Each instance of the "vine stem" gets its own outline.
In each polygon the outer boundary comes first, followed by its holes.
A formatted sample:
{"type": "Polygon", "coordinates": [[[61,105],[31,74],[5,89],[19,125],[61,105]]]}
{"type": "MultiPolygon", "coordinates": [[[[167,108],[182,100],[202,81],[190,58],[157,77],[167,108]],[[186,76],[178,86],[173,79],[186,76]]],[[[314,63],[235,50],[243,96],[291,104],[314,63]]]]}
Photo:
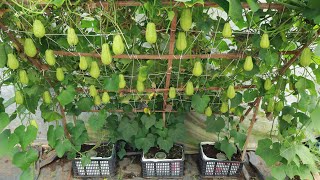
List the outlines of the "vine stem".
{"type": "Polygon", "coordinates": [[[247,148],[251,134],[252,134],[252,130],[254,125],[256,121],[257,114],[260,106],[261,98],[262,97],[258,97],[256,100],[255,109],[250,125],[248,129],[247,136],[245,143],[243,147],[243,152],[241,158],[242,161],[244,161],[245,153],[246,155],[247,148]]]}

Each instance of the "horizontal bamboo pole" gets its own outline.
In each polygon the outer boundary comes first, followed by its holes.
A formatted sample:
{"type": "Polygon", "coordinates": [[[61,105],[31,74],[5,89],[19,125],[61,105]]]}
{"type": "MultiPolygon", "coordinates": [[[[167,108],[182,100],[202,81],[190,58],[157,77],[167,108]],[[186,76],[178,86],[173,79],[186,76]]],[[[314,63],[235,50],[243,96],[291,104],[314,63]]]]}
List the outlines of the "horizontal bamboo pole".
{"type": "MultiPolygon", "coordinates": [[[[155,111],[150,110],[150,112],[160,113],[167,112],[178,112],[176,111],[172,111],[158,110],[153,110],[155,111]]],[[[120,109],[116,109],[114,110],[108,110],[108,112],[117,112],[122,113],[120,112],[125,112],[124,110],[120,109]]],[[[144,112],[144,110],[142,109],[133,109],[132,112],[144,112]]],[[[88,111],[82,111],[85,112],[99,112],[102,110],[90,110],[88,111]]]]}
{"type": "MultiPolygon", "coordinates": [[[[226,88],[218,87],[211,87],[207,88],[194,88],[195,91],[206,91],[210,90],[213,91],[217,91],[225,89],[226,88]]],[[[250,89],[256,88],[256,86],[254,85],[242,85],[240,86],[234,86],[235,90],[250,89]]],[[[170,90],[169,89],[164,89],[166,88],[162,89],[145,89],[144,92],[154,92],[159,93],[163,92],[167,92],[170,90]]],[[[139,92],[135,89],[121,89],[117,92],[132,93],[136,93],[139,92]]],[[[88,89],[77,88],[77,91],[80,92],[89,91],[88,89]]],[[[179,87],[181,88],[176,88],[176,91],[181,92],[185,91],[185,88],[183,88],[179,87]]],[[[102,92],[113,92],[115,91],[99,90],[97,91],[102,92]]]]}
{"type": "MultiPolygon", "coordinates": [[[[137,55],[131,54],[133,55],[124,54],[118,55],[114,55],[113,58],[123,59],[142,60],[165,60],[170,59],[177,60],[194,59],[198,58],[203,59],[209,59],[214,58],[218,59],[220,58],[232,60],[235,59],[241,59],[246,57],[246,53],[214,53],[212,54],[203,54],[183,55],[137,55]]],[[[99,58],[100,60],[101,56],[102,55],[95,53],[86,53],[78,52],[58,51],[54,51],[54,54],[61,56],[81,56],[99,58]]],[[[291,54],[296,54],[296,51],[287,51],[285,52],[280,52],[280,54],[290,55],[291,54]]]]}

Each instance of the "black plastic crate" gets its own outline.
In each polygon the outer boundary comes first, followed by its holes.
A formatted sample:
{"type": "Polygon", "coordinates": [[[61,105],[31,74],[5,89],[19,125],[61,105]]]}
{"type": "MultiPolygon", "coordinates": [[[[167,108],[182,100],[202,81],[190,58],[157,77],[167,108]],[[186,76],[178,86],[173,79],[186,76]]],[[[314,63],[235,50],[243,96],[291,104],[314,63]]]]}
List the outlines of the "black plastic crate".
{"type": "Polygon", "coordinates": [[[201,176],[205,176],[203,177],[210,176],[239,176],[241,173],[243,165],[243,162],[237,161],[219,160],[212,158],[207,157],[203,152],[202,145],[209,144],[215,144],[210,142],[209,142],[205,142],[200,144],[200,166],[201,176]]]}
{"type": "Polygon", "coordinates": [[[81,163],[81,158],[77,158],[72,161],[73,173],[74,177],[107,177],[114,176],[116,172],[116,158],[115,147],[113,144],[112,155],[109,157],[91,157],[91,163],[90,163],[85,166],[84,167],[81,163]]]}
{"type": "MultiPolygon", "coordinates": [[[[175,178],[180,177],[184,175],[184,151],[183,149],[182,151],[182,158],[180,159],[146,159],[143,154],[141,162],[142,162],[142,173],[143,177],[147,178],[150,177],[158,177],[175,178]]],[[[183,148],[183,145],[178,145],[180,146],[183,148]]]]}

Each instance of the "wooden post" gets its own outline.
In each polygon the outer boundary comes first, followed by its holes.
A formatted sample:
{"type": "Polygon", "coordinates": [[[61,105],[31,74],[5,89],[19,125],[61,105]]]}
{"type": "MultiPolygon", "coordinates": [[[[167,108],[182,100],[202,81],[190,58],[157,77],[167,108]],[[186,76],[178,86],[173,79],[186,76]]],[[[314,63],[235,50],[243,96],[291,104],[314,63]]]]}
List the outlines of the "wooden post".
{"type": "Polygon", "coordinates": [[[250,125],[248,129],[247,136],[243,149],[243,154],[242,152],[241,160],[243,161],[247,150],[248,142],[249,144],[249,139],[251,135],[254,123],[256,122],[256,117],[260,106],[261,98],[262,97],[258,97],[256,101],[255,109],[250,125]]]}

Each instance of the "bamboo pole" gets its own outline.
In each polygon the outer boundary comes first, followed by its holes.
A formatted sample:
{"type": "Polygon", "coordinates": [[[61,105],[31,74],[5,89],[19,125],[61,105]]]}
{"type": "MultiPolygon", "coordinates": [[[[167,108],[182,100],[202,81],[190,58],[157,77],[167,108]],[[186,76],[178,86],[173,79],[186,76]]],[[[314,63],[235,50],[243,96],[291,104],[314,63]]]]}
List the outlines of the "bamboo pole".
{"type": "Polygon", "coordinates": [[[252,130],[254,125],[256,121],[257,114],[260,106],[261,98],[262,97],[258,97],[257,100],[255,107],[255,110],[251,121],[250,124],[249,128],[248,128],[246,140],[243,148],[243,152],[241,158],[242,161],[244,161],[245,153],[246,155],[247,148],[251,134],[252,134],[252,130]]]}
{"type": "MultiPolygon", "coordinates": [[[[238,59],[242,59],[246,57],[247,56],[243,53],[223,53],[203,54],[182,55],[175,54],[177,55],[172,54],[162,55],[137,55],[133,54],[129,55],[128,54],[114,55],[113,58],[120,59],[142,60],[166,60],[170,59],[175,60],[183,60],[200,58],[201,59],[221,59],[219,58],[231,60],[238,59]]],[[[92,57],[100,59],[101,55],[97,53],[88,53],[78,52],[58,51],[53,51],[55,55],[64,56],[79,56],[92,57]]],[[[280,52],[280,54],[285,55],[291,55],[291,54],[295,55],[298,51],[288,51],[284,52],[280,52]]]]}

